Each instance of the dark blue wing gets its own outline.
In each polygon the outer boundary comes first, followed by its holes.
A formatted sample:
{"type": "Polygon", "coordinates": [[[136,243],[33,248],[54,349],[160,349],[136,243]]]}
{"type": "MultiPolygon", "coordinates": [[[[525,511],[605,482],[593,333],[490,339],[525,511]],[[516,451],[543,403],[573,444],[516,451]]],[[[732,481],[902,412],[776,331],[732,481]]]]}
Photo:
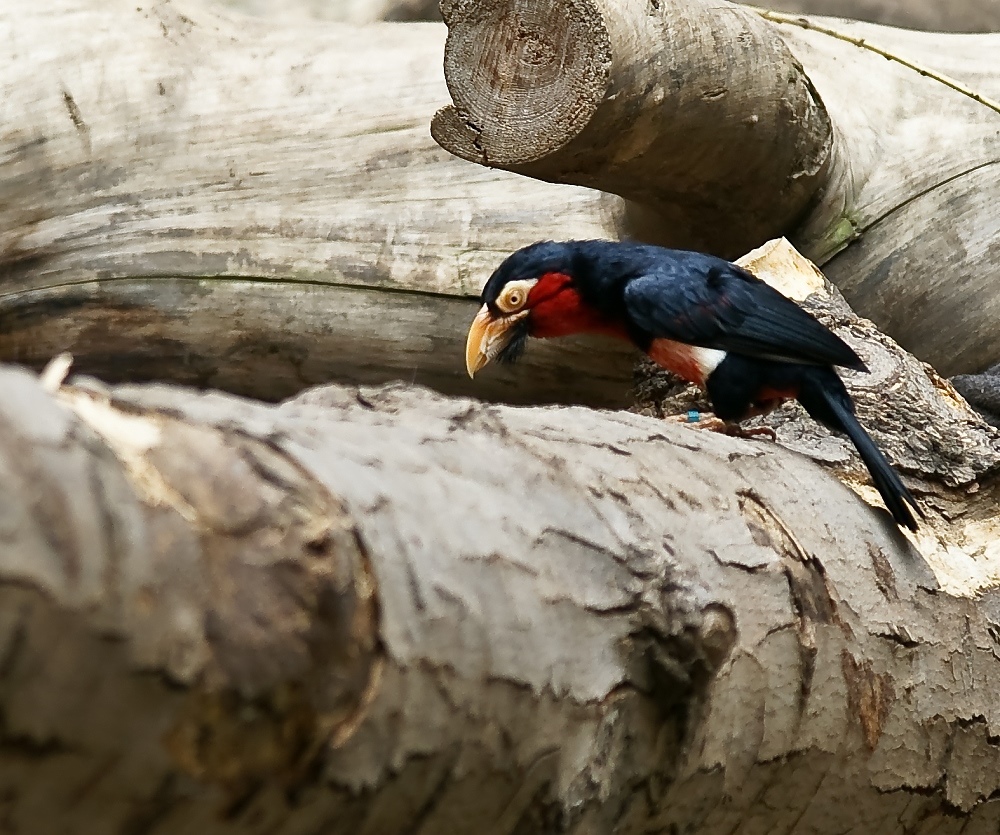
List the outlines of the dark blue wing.
{"type": "Polygon", "coordinates": [[[626,312],[632,324],[649,338],[666,338],[689,344],[773,360],[842,366],[864,370],[864,363],[847,344],[794,302],[748,272],[723,260],[694,253],[684,253],[684,257],[658,264],[651,273],[631,280],[624,290],[626,312]]]}

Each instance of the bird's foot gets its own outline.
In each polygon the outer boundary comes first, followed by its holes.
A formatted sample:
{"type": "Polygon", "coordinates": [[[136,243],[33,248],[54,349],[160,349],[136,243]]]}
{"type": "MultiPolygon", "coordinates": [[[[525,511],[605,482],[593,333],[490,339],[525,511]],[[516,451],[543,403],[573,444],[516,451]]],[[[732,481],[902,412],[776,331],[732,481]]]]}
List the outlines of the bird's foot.
{"type": "Polygon", "coordinates": [[[742,427],[737,424],[727,424],[725,429],[719,430],[729,435],[746,439],[762,436],[776,442],[777,438],[775,430],[767,426],[763,426],[746,428],[742,427]]]}
{"type": "Polygon", "coordinates": [[[732,436],[746,439],[761,436],[767,436],[771,441],[776,441],[776,432],[770,427],[765,426],[745,428],[736,423],[726,421],[714,415],[704,415],[694,409],[684,414],[671,416],[667,419],[689,425],[693,428],[718,432],[732,436]]]}

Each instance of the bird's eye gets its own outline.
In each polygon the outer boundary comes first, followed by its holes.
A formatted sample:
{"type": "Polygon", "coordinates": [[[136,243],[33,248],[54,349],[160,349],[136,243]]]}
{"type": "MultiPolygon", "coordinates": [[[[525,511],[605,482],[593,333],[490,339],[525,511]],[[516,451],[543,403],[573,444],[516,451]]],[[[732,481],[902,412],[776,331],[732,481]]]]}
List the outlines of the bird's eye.
{"type": "Polygon", "coordinates": [[[505,313],[514,313],[521,309],[527,301],[528,287],[529,282],[514,282],[508,285],[497,300],[497,306],[505,313]]]}

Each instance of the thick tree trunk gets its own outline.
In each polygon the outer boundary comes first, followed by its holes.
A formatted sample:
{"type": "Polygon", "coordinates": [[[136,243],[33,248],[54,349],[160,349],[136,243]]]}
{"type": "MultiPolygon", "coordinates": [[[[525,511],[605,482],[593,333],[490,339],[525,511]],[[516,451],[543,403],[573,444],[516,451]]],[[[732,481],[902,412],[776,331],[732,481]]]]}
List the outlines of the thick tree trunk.
{"type": "MultiPolygon", "coordinates": [[[[570,408],[518,409],[443,398],[418,389],[317,389],[278,407],[159,386],[109,389],[84,381],[49,394],[25,371],[0,371],[0,468],[3,478],[0,778],[6,825],[16,833],[391,833],[728,832],[751,821],[765,832],[936,832],[948,824],[1000,824],[996,621],[998,564],[995,545],[976,545],[938,514],[978,520],[980,534],[994,524],[979,512],[997,488],[972,472],[954,488],[913,480],[931,519],[913,542],[813,463],[770,442],[737,440],[639,415],[570,408]]],[[[930,388],[931,408],[962,410],[946,388],[930,388]]],[[[967,413],[964,432],[996,437],[967,413]]]]}
{"type": "Polygon", "coordinates": [[[787,234],[841,286],[854,307],[945,374],[978,369],[1000,361],[1000,294],[997,290],[1000,182],[996,174],[1000,152],[1000,77],[994,57],[1000,50],[1000,35],[947,36],[699,3],[649,3],[630,0],[545,1],[485,0],[481,3],[448,2],[443,8],[450,30],[444,66],[455,105],[435,116],[434,137],[456,155],[553,181],[579,183],[625,195],[651,209],[650,224],[677,245],[703,247],[732,257],[772,235],[787,234]],[[529,127],[540,141],[523,142],[517,113],[538,114],[529,127]],[[477,38],[495,46],[478,52],[467,47],[477,38]],[[563,109],[543,106],[554,96],[565,103],[563,109]]]}
{"type": "MultiPolygon", "coordinates": [[[[431,24],[366,28],[268,23],[168,2],[149,5],[102,0],[14,1],[0,4],[0,92],[5,114],[0,132],[0,358],[40,366],[58,351],[72,350],[80,368],[113,379],[170,379],[277,399],[319,382],[413,380],[450,392],[472,392],[462,362],[464,335],[484,276],[526,237],[618,236],[625,233],[621,199],[580,189],[552,186],[467,165],[435,146],[426,125],[448,94],[439,68],[445,28],[431,24]]],[[[476,393],[505,400],[623,404],[633,365],[625,349],[599,352],[580,343],[548,346],[533,353],[531,379],[496,374],[476,393]]]]}

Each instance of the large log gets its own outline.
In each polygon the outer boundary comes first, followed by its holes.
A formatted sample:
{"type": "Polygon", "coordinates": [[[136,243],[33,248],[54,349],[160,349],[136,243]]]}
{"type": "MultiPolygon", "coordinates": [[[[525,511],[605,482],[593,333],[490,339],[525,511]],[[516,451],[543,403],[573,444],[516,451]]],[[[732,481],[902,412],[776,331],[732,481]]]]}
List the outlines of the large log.
{"type": "MultiPolygon", "coordinates": [[[[448,95],[440,68],[444,26],[429,24],[372,26],[361,38],[354,27],[257,21],[178,3],[135,4],[117,0],[14,1],[0,4],[0,28],[11,47],[0,51],[0,283],[0,358],[40,366],[60,350],[73,351],[79,368],[112,379],[169,379],[277,399],[319,382],[411,380],[455,393],[472,392],[462,362],[464,336],[482,281],[503,256],[534,238],[626,235],[621,199],[580,189],[553,186],[466,165],[435,146],[426,125],[448,95]]],[[[528,359],[537,373],[516,380],[508,373],[493,374],[477,394],[513,401],[568,401],[604,405],[625,403],[632,363],[625,348],[600,351],[581,343],[543,346],[528,359]]]]}
{"type": "MultiPolygon", "coordinates": [[[[956,486],[913,481],[930,514],[920,540],[910,540],[816,465],[774,444],[729,438],[638,415],[572,408],[520,409],[445,398],[413,387],[317,389],[279,407],[163,386],[107,388],[82,379],[51,392],[24,371],[1,369],[0,462],[4,483],[0,556],[0,777],[6,826],[24,835],[78,832],[237,833],[549,833],[730,832],[751,820],[761,831],[909,833],[1000,824],[997,675],[997,554],[987,535],[996,481],[974,467],[956,486]]],[[[964,432],[995,438],[969,415],[964,432]]],[[[948,387],[928,389],[948,408],[948,387]]]]}
{"type": "Polygon", "coordinates": [[[623,195],[652,209],[670,238],[693,248],[722,248],[733,258],[794,223],[823,181],[831,144],[830,121],[801,69],[776,31],[752,11],[707,0],[661,4],[599,0],[582,3],[489,0],[441,3],[449,34],[445,54],[445,73],[454,103],[436,114],[431,133],[445,148],[466,159],[552,181],[574,183],[623,195]]]}
{"type": "Polygon", "coordinates": [[[1000,297],[994,277],[1000,265],[1000,222],[992,209],[1000,200],[1000,108],[999,35],[948,36],[700,3],[648,3],[637,0],[485,0],[479,3],[450,2],[442,6],[450,29],[444,66],[454,104],[435,116],[434,137],[458,156],[552,181],[581,183],[621,194],[650,207],[652,226],[675,245],[700,247],[733,256],[769,237],[784,233],[825,269],[858,311],[947,375],[1000,362],[1000,297]],[[492,46],[478,52],[468,48],[477,38],[492,46]],[[522,123],[514,114],[535,114],[522,123]],[[539,139],[525,141],[526,128],[539,139]]]}

